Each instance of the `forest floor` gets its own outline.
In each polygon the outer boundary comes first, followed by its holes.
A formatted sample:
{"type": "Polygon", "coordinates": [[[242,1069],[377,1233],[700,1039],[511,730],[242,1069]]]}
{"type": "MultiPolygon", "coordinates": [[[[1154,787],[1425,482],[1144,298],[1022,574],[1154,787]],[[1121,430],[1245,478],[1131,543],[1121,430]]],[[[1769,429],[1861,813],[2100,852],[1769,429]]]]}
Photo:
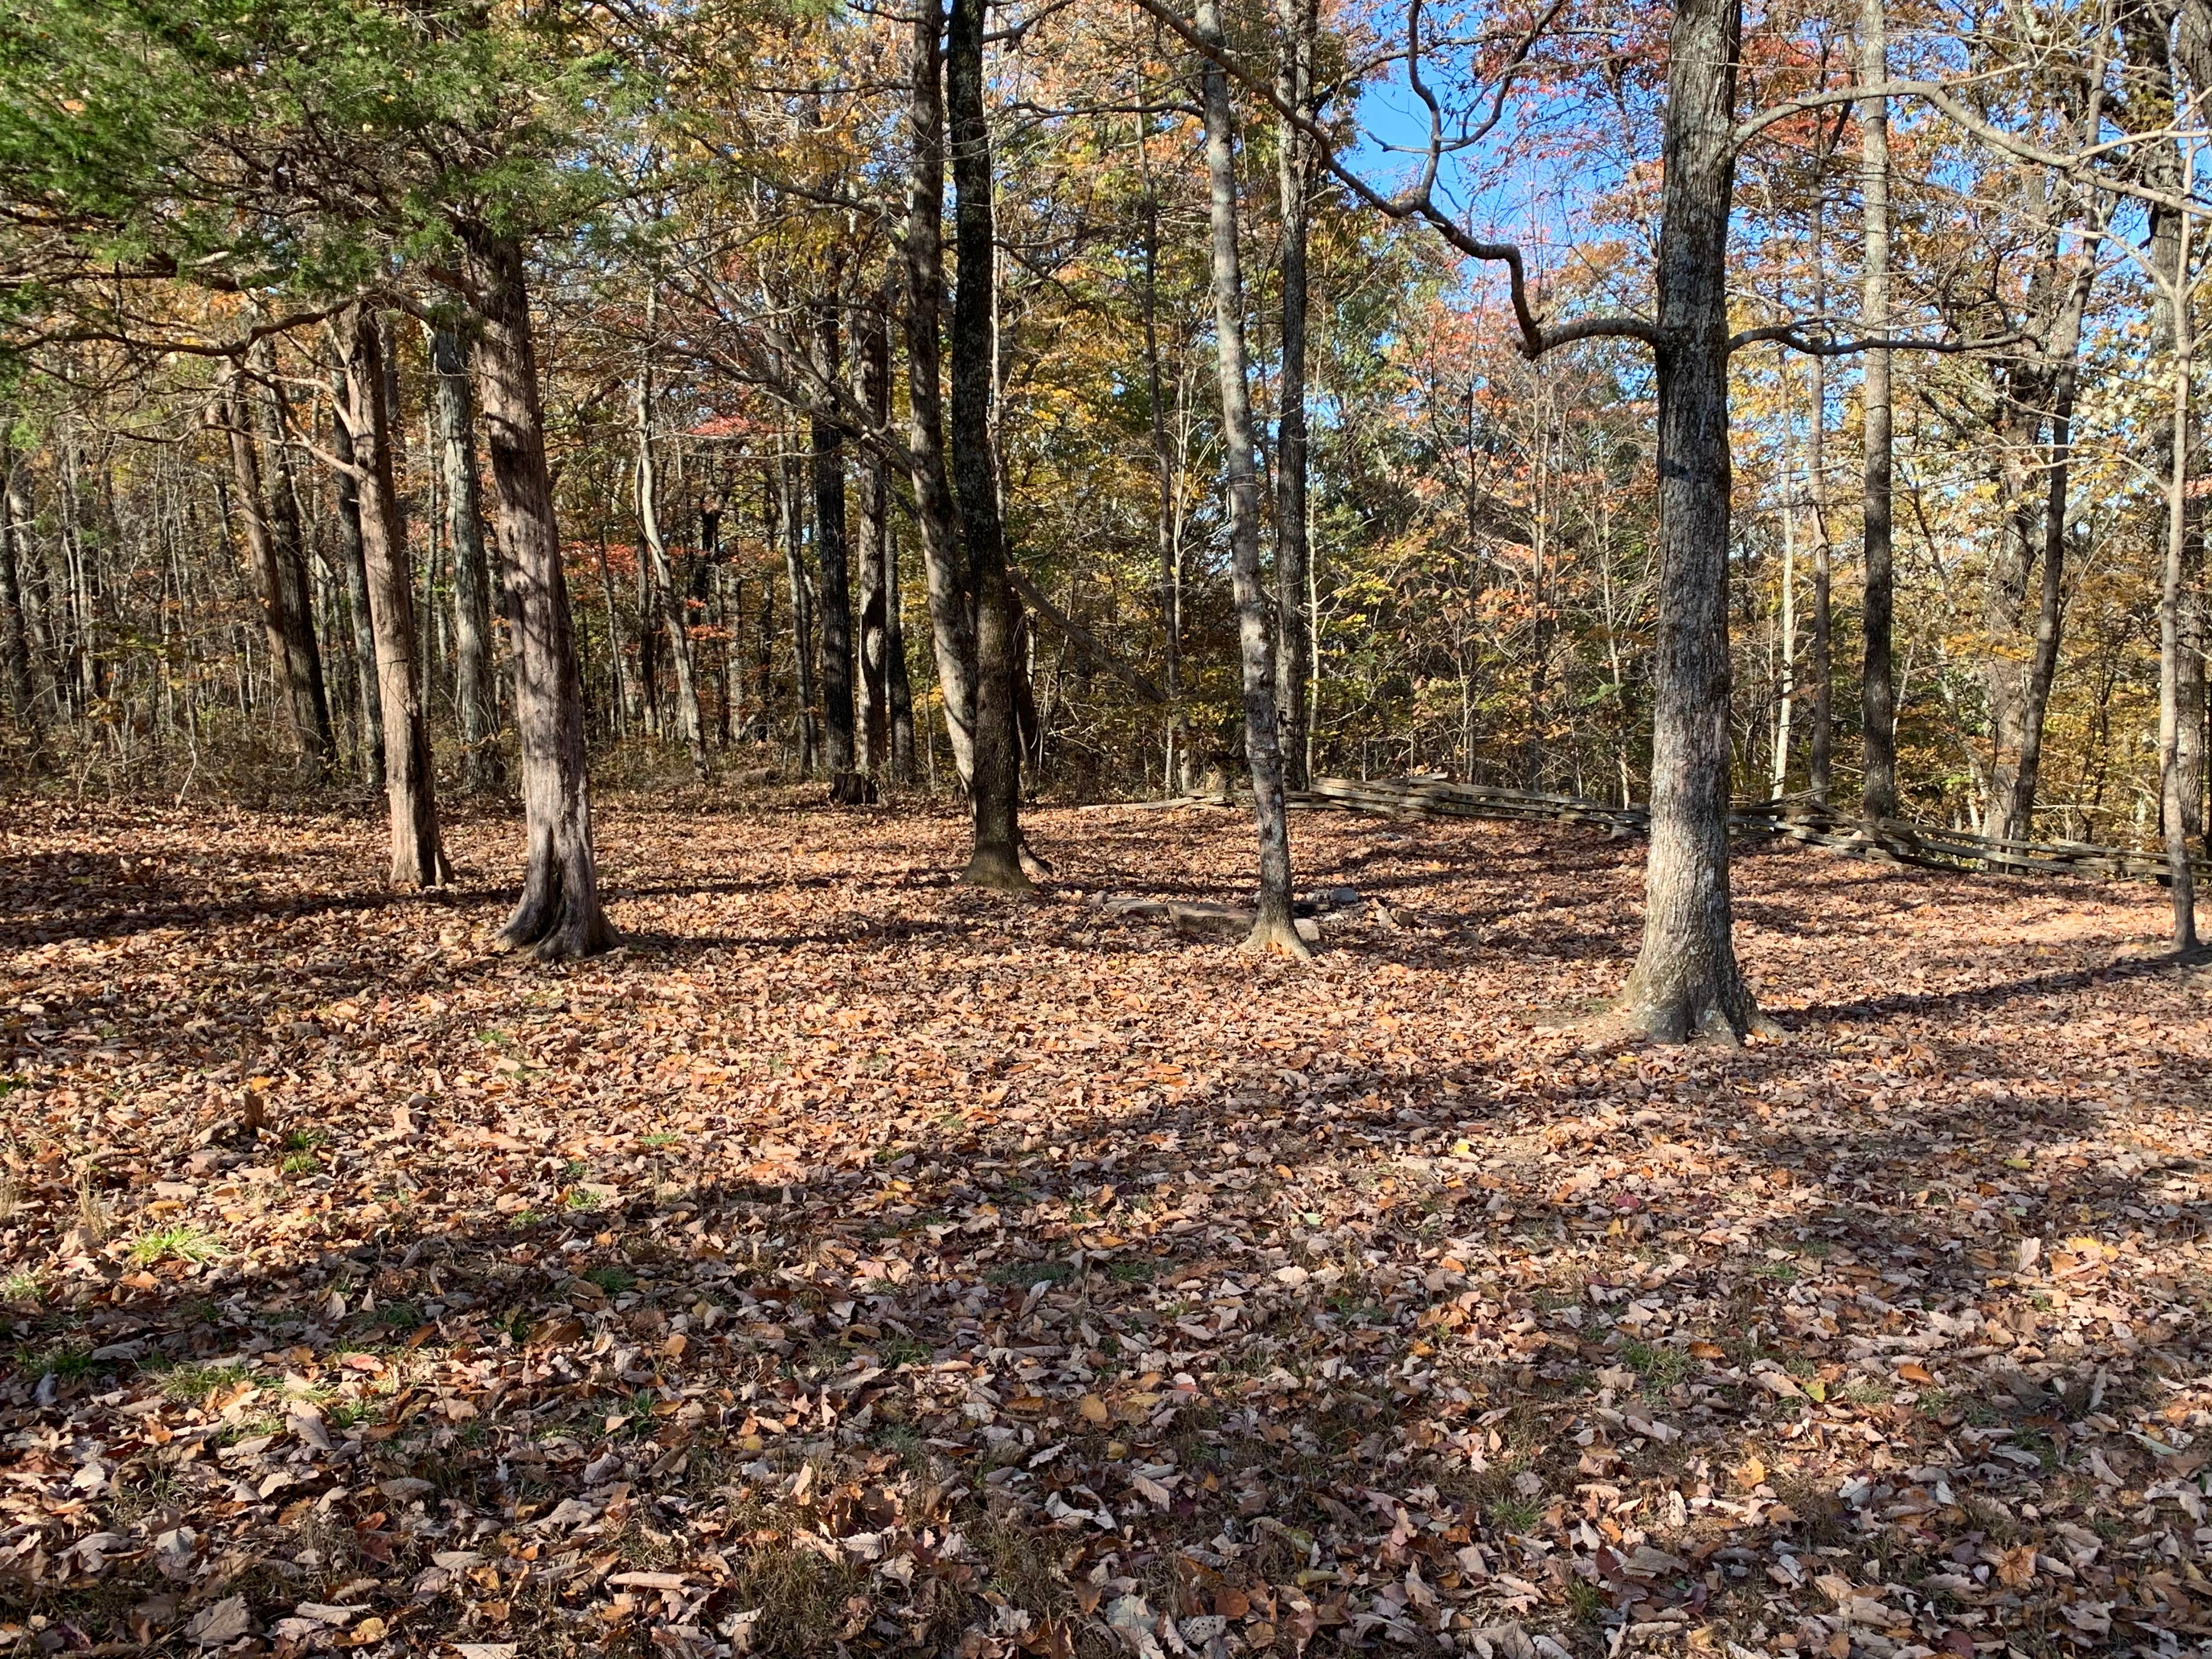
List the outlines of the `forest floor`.
{"type": "Polygon", "coordinates": [[[1304,968],[1107,915],[1102,894],[1236,897],[1250,866],[1249,825],[1225,811],[1038,811],[1031,831],[1060,876],[1036,901],[956,888],[962,825],[942,813],[803,809],[792,792],[676,810],[605,801],[598,831],[620,953],[557,969],[489,952],[520,847],[512,817],[470,817],[451,830],[457,885],[427,897],[381,893],[382,829],[367,817],[7,803],[0,919],[0,1651],[459,1654],[1279,1654],[1996,1656],[2206,1652],[2212,1438],[2212,975],[2160,962],[2158,890],[1903,871],[1764,845],[1739,863],[1740,946],[1785,1041],[1585,1057],[1560,1023],[1619,983],[1635,942],[1640,848],[1576,830],[1302,815],[1292,821],[1303,886],[1358,889],[1304,968]]]}

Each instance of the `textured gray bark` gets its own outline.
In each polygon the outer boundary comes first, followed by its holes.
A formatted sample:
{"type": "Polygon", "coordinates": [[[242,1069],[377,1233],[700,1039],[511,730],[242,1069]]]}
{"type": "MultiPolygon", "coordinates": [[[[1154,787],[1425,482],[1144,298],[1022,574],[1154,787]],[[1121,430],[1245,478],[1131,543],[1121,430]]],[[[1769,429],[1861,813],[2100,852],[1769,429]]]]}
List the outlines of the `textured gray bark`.
{"type": "Polygon", "coordinates": [[[0,417],[0,657],[4,657],[10,713],[18,732],[36,754],[41,746],[42,731],[33,674],[28,612],[18,565],[19,522],[15,510],[15,459],[4,442],[4,417],[0,417]]]}
{"type": "Polygon", "coordinates": [[[974,849],[962,879],[972,884],[1021,891],[1033,884],[1021,866],[1018,817],[1020,746],[1018,728],[1018,613],[1006,581],[1005,545],[991,426],[996,365],[992,152],[984,101],[982,56],[985,0],[953,0],[947,37],[946,102],[956,208],[957,278],[952,317],[951,454],[975,616],[975,720],[970,789],[975,831],[974,849]]]}
{"type": "Polygon", "coordinates": [[[611,947],[617,938],[600,906],[592,836],[581,684],[544,442],[544,420],[520,248],[507,238],[477,228],[470,236],[470,264],[481,326],[475,355],[477,387],[483,419],[511,637],[528,854],[523,890],[501,935],[502,942],[552,958],[586,956],[611,947]]]}
{"type": "MultiPolygon", "coordinates": [[[[224,418],[240,528],[254,581],[271,672],[288,727],[304,759],[318,772],[328,757],[327,708],[318,721],[313,635],[305,605],[304,568],[296,564],[296,548],[282,545],[265,489],[250,392],[233,379],[224,402],[224,418]]],[[[296,538],[296,514],[290,525],[296,538]]]]}
{"type": "Polygon", "coordinates": [[[463,749],[462,772],[465,786],[473,790],[496,789],[505,781],[496,743],[500,721],[493,679],[492,580],[484,535],[474,428],[474,401],[470,382],[470,343],[459,331],[441,328],[431,334],[433,403],[438,443],[437,457],[453,570],[453,657],[455,697],[463,749]]]}
{"type": "MultiPolygon", "coordinates": [[[[1245,346],[1232,116],[1224,71],[1208,56],[1202,69],[1211,246],[1210,267],[1215,316],[1234,596],[1237,618],[1247,758],[1252,782],[1259,853],[1259,889],[1255,924],[1247,949],[1281,951],[1303,960],[1309,953],[1296,931],[1291,909],[1291,873],[1279,729],[1271,617],[1261,568],[1259,485],[1245,346]]],[[[1199,38],[1217,49],[1224,45],[1217,0],[1200,0],[1194,20],[1199,38]]]]}
{"type": "MultiPolygon", "coordinates": [[[[890,580],[895,580],[896,554],[892,537],[888,470],[880,457],[866,457],[860,477],[857,614],[860,694],[856,718],[860,768],[872,773],[885,770],[890,763],[890,700],[887,621],[890,580]]],[[[887,310],[882,295],[876,295],[860,307],[856,331],[857,399],[877,428],[887,428],[890,417],[890,347],[887,310]]]]}
{"type": "Polygon", "coordinates": [[[1146,355],[1150,434],[1158,481],[1154,523],[1165,693],[1170,706],[1166,737],[1169,757],[1163,775],[1163,790],[1192,792],[1192,769],[1186,718],[1182,702],[1182,684],[1180,553],[1176,531],[1177,459],[1169,434],[1158,328],[1158,200],[1157,186],[1144,148],[1144,129],[1139,127],[1139,160],[1145,179],[1142,289],[1139,295],[1146,355]]]}
{"type": "Polygon", "coordinates": [[[902,250],[906,286],[902,322],[908,362],[908,439],[915,522],[923,558],[933,656],[956,776],[967,787],[973,771],[975,652],[972,589],[960,544],[945,453],[940,334],[945,294],[941,221],[945,158],[940,0],[918,0],[908,50],[910,187],[902,250]]]}
{"type": "MultiPolygon", "coordinates": [[[[707,766],[702,717],[694,654],[682,598],[660,524],[657,464],[652,440],[651,413],[654,387],[650,355],[639,368],[633,404],[633,435],[635,446],[635,507],[655,605],[666,643],[673,675],[673,724],[688,752],[696,776],[705,777],[707,766]]],[[[657,320],[657,288],[647,300],[648,331],[657,320]]]]}
{"type": "Polygon", "coordinates": [[[1728,832],[1731,753],[1727,600],[1730,481],[1727,240],[1735,162],[1731,135],[1741,26],[1740,0],[1680,0],[1671,19],[1662,143],[1663,189],[1657,279],[1659,542],[1650,834],[1643,943],[1621,996],[1620,1016],[1632,1029],[1662,1041],[1734,1038],[1764,1025],[1733,951],[1728,832]]]}
{"type": "Polygon", "coordinates": [[[305,689],[303,714],[309,722],[309,735],[303,746],[319,771],[334,760],[336,753],[322,656],[313,623],[313,592],[297,483],[286,441],[290,423],[288,399],[277,370],[273,341],[264,340],[254,357],[256,370],[265,382],[264,394],[250,399],[269,464],[265,471],[270,527],[276,574],[282,586],[288,682],[305,689]]]}
{"type": "Polygon", "coordinates": [[[811,772],[819,762],[820,740],[817,685],[814,672],[814,621],[812,586],[804,563],[805,516],[802,503],[803,485],[799,459],[787,456],[781,471],[781,517],[787,583],[791,592],[792,633],[794,650],[794,695],[797,706],[796,737],[800,769],[811,772]]]}
{"type": "MultiPolygon", "coordinates": [[[[1287,122],[1279,141],[1278,180],[1281,222],[1281,362],[1276,459],[1276,702],[1285,785],[1293,789],[1305,788],[1308,704],[1313,649],[1307,608],[1310,551],[1308,538],[1308,435],[1306,379],[1308,290],[1307,270],[1312,140],[1287,122]]],[[[1277,84],[1279,96],[1306,122],[1313,120],[1312,65],[1316,0],[1277,0],[1283,38],[1277,84]]]]}
{"type": "MultiPolygon", "coordinates": [[[[848,542],[843,430],[817,411],[810,419],[816,560],[818,572],[823,718],[827,764],[834,775],[847,775],[854,770],[857,751],[854,675],[852,584],[848,542]]],[[[841,308],[833,261],[830,293],[814,305],[812,346],[815,372],[824,384],[836,384],[842,361],[841,308]]]]}
{"type": "Polygon", "coordinates": [[[348,404],[358,484],[363,552],[385,737],[384,762],[391,836],[390,882],[398,888],[441,885],[450,877],[438,826],[430,744],[416,657],[416,623],[411,575],[393,484],[393,463],[384,331],[374,309],[364,302],[351,308],[346,329],[348,404]]]}
{"type": "MultiPolygon", "coordinates": [[[[1863,661],[1862,683],[1863,810],[1869,817],[1893,817],[1899,810],[1896,770],[1893,640],[1893,450],[1890,351],[1876,348],[1865,353],[1862,398],[1863,420],[1863,661]]],[[[1861,101],[1863,264],[1861,328],[1869,336],[1886,335],[1889,328],[1889,167],[1887,99],[1875,96],[1861,101]]],[[[1863,83],[1879,84],[1887,79],[1885,0],[1862,0],[1859,74],[1863,83]]]]}
{"type": "Polygon", "coordinates": [[[346,586],[361,713],[359,737],[363,777],[373,787],[381,790],[385,783],[383,721],[377,677],[374,632],[369,613],[362,541],[358,482],[350,470],[356,459],[346,412],[350,394],[342,369],[332,378],[331,452],[341,465],[335,471],[338,557],[346,586]]]}

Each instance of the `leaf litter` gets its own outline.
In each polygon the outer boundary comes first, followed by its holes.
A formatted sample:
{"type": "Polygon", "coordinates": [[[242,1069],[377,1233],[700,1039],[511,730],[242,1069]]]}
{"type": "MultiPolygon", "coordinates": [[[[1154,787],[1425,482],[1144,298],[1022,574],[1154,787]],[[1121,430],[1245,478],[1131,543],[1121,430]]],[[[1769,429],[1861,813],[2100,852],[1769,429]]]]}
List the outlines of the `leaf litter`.
{"type": "Polygon", "coordinates": [[[520,1655],[1481,1653],[1947,1656],[2201,1651],[2212,1634],[2206,1335],[2208,981],[2150,957],[2164,900],[2150,891],[1875,869],[1780,848],[1739,861],[1740,948],[1789,1038],[1743,1048],[1582,1053],[1571,1019],[1617,983],[1636,942],[1634,851],[1548,826],[1301,819],[1300,872],[1322,891],[1312,967],[1258,962],[1123,902],[1244,902],[1243,826],[1224,813],[1041,810],[1032,829],[1061,872],[1040,900],[1012,902],[951,884],[962,825],[921,811],[825,814],[787,793],[675,812],[618,799],[600,814],[617,955],[555,969],[492,953],[514,826],[494,815],[454,825],[455,887],[405,899],[377,893],[378,829],[350,819],[15,804],[0,943],[0,1287],[9,1326],[0,1382],[0,1641],[22,1651],[520,1655]]]}

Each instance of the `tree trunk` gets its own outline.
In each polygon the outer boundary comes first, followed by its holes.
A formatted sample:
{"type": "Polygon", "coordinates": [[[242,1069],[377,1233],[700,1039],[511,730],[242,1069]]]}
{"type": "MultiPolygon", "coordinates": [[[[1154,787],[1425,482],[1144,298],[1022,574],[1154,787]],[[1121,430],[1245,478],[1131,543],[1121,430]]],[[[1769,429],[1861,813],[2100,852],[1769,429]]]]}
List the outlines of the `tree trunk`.
{"type": "MultiPolygon", "coordinates": [[[[819,571],[823,694],[828,765],[836,781],[854,772],[856,759],[855,701],[854,689],[853,612],[848,529],[843,430],[817,412],[810,418],[817,567],[819,571]]],[[[833,261],[830,294],[814,306],[814,369],[824,385],[837,385],[842,361],[841,304],[836,292],[837,268],[833,261]]]]}
{"type": "Polygon", "coordinates": [[[2014,787],[1999,833],[2008,838],[2031,839],[2039,783],[2043,740],[2061,641],[2068,509],[2069,503],[2072,419],[2079,384],[2079,359],[2086,311],[2096,276],[2096,261],[2090,247],[2078,251],[2076,268],[2050,344],[2057,362],[2051,385],[2041,575],[2023,709],[2021,742],[2014,787]]]}
{"type": "Polygon", "coordinates": [[[470,235],[471,262],[483,328],[474,352],[478,400],[483,413],[515,675],[515,703],[528,850],[523,891],[501,938],[510,947],[532,947],[544,958],[584,957],[611,947],[617,938],[601,908],[592,847],[581,686],[550,474],[521,252],[516,242],[478,227],[470,235]]]}
{"type": "Polygon", "coordinates": [[[941,97],[940,0],[920,0],[910,38],[908,121],[912,176],[902,249],[906,288],[903,326],[908,351],[908,422],[915,521],[923,557],[933,656],[956,775],[964,788],[972,778],[975,713],[975,638],[971,584],[963,559],[945,456],[940,332],[944,301],[941,212],[944,187],[944,115],[941,97]]]}
{"type": "Polygon", "coordinates": [[[246,390],[233,379],[225,404],[225,424],[241,530],[255,583],[273,678],[288,726],[301,755],[318,775],[327,757],[327,708],[318,722],[312,631],[304,607],[303,574],[280,543],[266,496],[246,390]]]}
{"type": "Polygon", "coordinates": [[[1020,753],[1017,722],[1018,619],[1008,585],[991,424],[997,358],[994,293],[993,162],[983,92],[984,0],[952,0],[947,50],[947,103],[956,207],[956,242],[958,277],[952,318],[951,446],[954,481],[968,551],[975,617],[975,697],[971,785],[975,844],[962,879],[972,885],[1025,891],[1033,885],[1022,866],[1018,810],[1020,753]]]}
{"type": "MultiPolygon", "coordinates": [[[[1826,359],[1815,354],[1811,360],[1811,414],[1808,468],[1813,535],[1811,611],[1807,670],[1813,688],[1808,742],[1808,791],[1815,801],[1826,804],[1832,784],[1833,665],[1832,662],[1832,548],[1827,518],[1826,459],[1826,359]]],[[[1816,314],[1826,314],[1822,213],[1817,201],[1813,209],[1811,256],[1814,270],[1814,308],[1816,314]]]]}
{"type": "Polygon", "coordinates": [[[2193,215],[2180,213],[2170,301],[2173,388],[2166,531],[2159,609],[2160,656],[2160,732],[2161,828],[2167,857],[2173,946],[2178,953],[2198,948],[2191,853],[2202,825],[2204,678],[2200,641],[2194,637],[2192,592],[2198,560],[2188,497],[2194,326],[2188,288],[2193,215]]]}
{"type": "Polygon", "coordinates": [[[33,676],[29,619],[17,558],[21,529],[15,512],[15,459],[7,441],[4,427],[0,427],[0,656],[4,656],[10,712],[19,735],[23,738],[34,757],[43,753],[43,737],[33,676]]]}
{"type": "Polygon", "coordinates": [[[1680,0],[1672,16],[1662,143],[1664,180],[1657,277],[1659,543],[1650,832],[1643,943],[1621,996],[1620,1015],[1630,1029],[1668,1042],[1702,1036],[1729,1041],[1763,1025],[1733,951],[1728,835],[1730,758],[1728,616],[1730,474],[1726,245],[1735,159],[1730,137],[1741,21],[1740,0],[1680,0]]]}
{"type": "Polygon", "coordinates": [[[1180,562],[1176,526],[1178,462],[1168,430],[1158,328],[1159,201],[1145,143],[1146,116],[1139,116],[1139,160],[1144,179],[1143,284],[1139,297],[1146,356],[1150,434],[1158,482],[1154,520],[1165,692],[1169,704],[1163,777],[1163,792],[1174,792],[1179,777],[1182,793],[1190,793],[1191,769],[1187,719],[1182,704],[1182,677],[1180,562]]]}
{"type": "MultiPolygon", "coordinates": [[[[1863,813],[1871,818],[1894,817],[1899,810],[1895,742],[1895,695],[1893,656],[1893,461],[1890,351],[1877,348],[1866,352],[1863,387],[1864,487],[1863,524],[1863,813]]],[[[1861,328],[1874,337],[1887,334],[1889,321],[1889,175],[1887,99],[1874,96],[1860,103],[1864,255],[1861,328]]],[[[1885,0],[1862,0],[1860,76],[1866,85],[1887,80],[1885,0]]]]}
{"type": "Polygon", "coordinates": [[[267,395],[252,399],[269,463],[267,479],[271,538],[277,575],[284,590],[283,608],[287,619],[288,677],[303,682],[312,736],[306,748],[319,776],[337,756],[322,656],[314,628],[313,596],[297,481],[285,443],[290,424],[288,400],[278,374],[274,343],[264,339],[256,356],[256,369],[267,382],[267,395]]]}
{"type": "Polygon", "coordinates": [[[432,335],[431,351],[439,464],[454,575],[454,656],[456,700],[463,750],[463,781],[469,790],[496,789],[504,783],[503,766],[496,744],[500,722],[493,679],[491,577],[484,537],[470,378],[470,343],[458,330],[440,328],[432,335]]]}
{"type": "MultiPolygon", "coordinates": [[[[1268,598],[1262,584],[1260,550],[1260,494],[1245,349],[1232,118],[1225,73],[1211,56],[1202,70],[1211,244],[1211,268],[1227,483],[1232,582],[1237,619],[1247,757],[1252,781],[1259,851],[1259,894],[1255,927],[1244,947],[1255,951],[1279,951],[1303,961],[1310,954],[1296,930],[1291,910],[1291,873],[1278,720],[1277,687],[1268,598]]],[[[1224,45],[1217,0],[1200,0],[1195,20],[1200,39],[1218,49],[1224,45]]]]}
{"type": "Polygon", "coordinates": [[[359,302],[349,313],[347,339],[348,404],[358,477],[362,544],[385,738],[384,761],[391,832],[390,882],[397,888],[441,885],[451,874],[441,844],[430,744],[416,662],[415,614],[410,573],[392,481],[392,455],[383,331],[373,307],[359,302]]]}
{"type": "MultiPolygon", "coordinates": [[[[888,470],[882,459],[872,456],[865,460],[861,481],[858,654],[861,691],[857,720],[860,769],[872,774],[884,771],[889,764],[890,712],[887,606],[895,574],[888,470]]],[[[877,427],[889,427],[890,366],[887,311],[881,293],[872,295],[861,308],[856,345],[859,401],[877,427]]]]}
{"type": "MultiPolygon", "coordinates": [[[[1311,139],[1287,121],[1279,138],[1279,189],[1281,219],[1281,362],[1276,467],[1277,555],[1275,608],[1277,630],[1276,702],[1285,785],[1291,789],[1306,788],[1307,715],[1313,643],[1308,627],[1308,434],[1306,405],[1307,267],[1311,139]]],[[[1283,37],[1278,96],[1307,121],[1313,118],[1312,64],[1316,0],[1278,0],[1283,37]]]]}
{"type": "Polygon", "coordinates": [[[782,525],[787,574],[791,592],[792,631],[794,647],[794,694],[797,705],[797,740],[801,772],[811,773],[820,762],[817,687],[814,674],[814,624],[813,594],[804,562],[804,516],[799,464],[795,456],[787,458],[782,472],[782,525]]]}
{"type": "Polygon", "coordinates": [[[359,736],[363,777],[374,788],[385,787],[384,730],[377,676],[374,630],[369,612],[358,482],[352,470],[356,459],[348,411],[350,392],[343,369],[332,377],[332,453],[341,465],[335,471],[338,554],[346,586],[361,713],[359,736]]]}
{"type": "MultiPolygon", "coordinates": [[[[636,514],[673,674],[673,725],[686,747],[696,776],[704,780],[708,768],[702,710],[693,650],[686,622],[684,599],[678,585],[659,522],[658,476],[651,432],[653,371],[649,353],[640,365],[633,407],[635,459],[636,514]]],[[[647,325],[649,334],[657,325],[657,284],[648,294],[647,325]]],[[[669,721],[663,720],[662,737],[666,738],[669,721]]]]}

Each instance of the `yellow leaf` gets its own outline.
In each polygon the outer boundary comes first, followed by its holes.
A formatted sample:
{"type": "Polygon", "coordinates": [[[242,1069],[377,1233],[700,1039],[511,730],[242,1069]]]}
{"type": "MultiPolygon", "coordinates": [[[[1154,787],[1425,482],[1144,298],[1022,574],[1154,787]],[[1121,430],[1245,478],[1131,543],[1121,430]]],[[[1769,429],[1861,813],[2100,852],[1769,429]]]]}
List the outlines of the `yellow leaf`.
{"type": "Polygon", "coordinates": [[[1110,1420],[1110,1411],[1101,1397],[1095,1394],[1085,1394],[1078,1403],[1078,1408],[1083,1419],[1095,1425],[1103,1426],[1110,1420]]]}
{"type": "Polygon", "coordinates": [[[1897,1367],[1897,1374],[1901,1380],[1920,1385],[1932,1385],[1936,1379],[1925,1368],[1914,1362],[1906,1362],[1897,1367]]]}

